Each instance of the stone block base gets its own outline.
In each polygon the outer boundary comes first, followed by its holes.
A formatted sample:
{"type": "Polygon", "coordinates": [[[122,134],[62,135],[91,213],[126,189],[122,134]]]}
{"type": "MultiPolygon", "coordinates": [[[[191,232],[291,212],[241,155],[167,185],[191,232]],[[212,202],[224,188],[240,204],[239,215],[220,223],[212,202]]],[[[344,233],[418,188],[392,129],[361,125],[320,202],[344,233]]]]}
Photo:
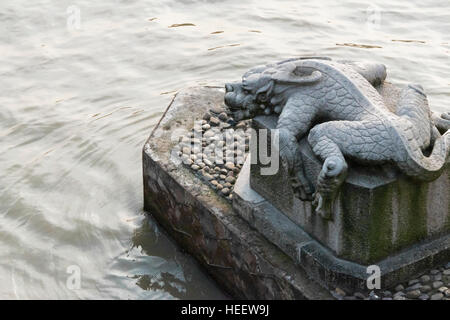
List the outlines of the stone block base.
{"type": "MultiPolygon", "coordinates": [[[[361,264],[338,258],[334,252],[322,244],[251,188],[250,183],[250,159],[247,158],[234,189],[233,200],[233,209],[252,226],[289,256],[314,279],[330,289],[337,287],[345,289],[349,292],[362,291],[368,291],[367,284],[367,279],[371,273],[367,272],[368,264],[361,264]]],[[[445,235],[410,247],[384,259],[378,260],[375,264],[380,267],[381,275],[381,288],[388,288],[419,275],[436,266],[446,263],[450,260],[450,235],[445,235]]]]}
{"type": "Polygon", "coordinates": [[[219,195],[189,169],[170,160],[171,150],[175,144],[171,139],[172,132],[176,129],[191,130],[195,120],[201,119],[206,110],[223,105],[223,92],[220,88],[196,87],[178,93],[153,131],[143,149],[144,207],[164,228],[181,247],[194,256],[210,275],[233,297],[245,299],[333,299],[328,291],[315,281],[310,279],[304,270],[298,267],[290,257],[255,230],[232,209],[231,204],[219,195]]]}
{"type": "MultiPolygon", "coordinates": [[[[261,175],[262,166],[259,160],[251,165],[250,186],[292,221],[340,258],[365,265],[376,263],[411,246],[443,237],[450,234],[450,162],[447,163],[441,176],[433,182],[414,181],[402,174],[394,167],[389,165],[364,166],[349,162],[348,175],[340,190],[334,205],[331,219],[325,219],[315,212],[311,201],[302,201],[296,192],[290,176],[280,160],[278,173],[271,175],[261,175]]],[[[323,164],[315,156],[305,138],[300,141],[302,157],[306,176],[314,187],[323,164]]],[[[277,120],[276,116],[258,116],[253,121],[253,126],[256,130],[258,139],[270,139],[270,130],[275,128],[277,120]],[[262,132],[258,129],[269,129],[262,132]]]]}

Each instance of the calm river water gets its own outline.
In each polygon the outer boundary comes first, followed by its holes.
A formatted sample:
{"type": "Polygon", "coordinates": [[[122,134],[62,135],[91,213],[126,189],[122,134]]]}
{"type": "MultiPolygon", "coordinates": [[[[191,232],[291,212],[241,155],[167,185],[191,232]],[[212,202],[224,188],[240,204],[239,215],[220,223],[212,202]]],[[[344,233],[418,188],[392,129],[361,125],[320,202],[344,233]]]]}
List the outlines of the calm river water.
{"type": "Polygon", "coordinates": [[[387,64],[390,81],[403,84],[411,81],[423,84],[434,110],[450,111],[450,4],[448,0],[420,1],[370,1],[370,5],[357,1],[290,1],[101,0],[97,1],[79,0],[1,1],[0,9],[0,299],[113,298],[133,299],[218,298],[226,297],[190,256],[182,252],[142,210],[141,148],[176,90],[189,85],[238,79],[245,70],[254,65],[297,55],[325,55],[337,58],[375,60],[387,64]]]}

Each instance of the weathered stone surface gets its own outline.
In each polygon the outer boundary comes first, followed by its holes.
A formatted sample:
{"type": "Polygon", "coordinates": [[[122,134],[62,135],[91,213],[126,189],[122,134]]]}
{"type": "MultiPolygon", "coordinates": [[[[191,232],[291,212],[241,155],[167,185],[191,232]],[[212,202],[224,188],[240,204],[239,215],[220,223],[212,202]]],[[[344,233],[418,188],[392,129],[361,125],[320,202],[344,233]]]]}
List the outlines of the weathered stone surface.
{"type": "Polygon", "coordinates": [[[420,290],[413,290],[408,292],[407,291],[406,297],[410,299],[415,299],[419,298],[419,297],[421,294],[420,290]]]}
{"type": "MultiPolygon", "coordinates": [[[[430,183],[413,181],[389,166],[370,167],[353,164],[349,168],[347,177],[334,203],[334,214],[332,219],[325,219],[315,213],[311,202],[302,200],[291,184],[286,182],[291,180],[288,170],[280,160],[280,168],[275,175],[261,175],[262,164],[258,163],[252,165],[250,183],[253,189],[258,192],[294,222],[325,245],[341,258],[363,264],[372,264],[406,248],[428,239],[434,239],[440,236],[444,237],[450,234],[450,162],[447,162],[444,173],[436,180],[430,183]]],[[[315,181],[322,167],[321,163],[314,155],[307,141],[303,139],[299,143],[307,180],[315,181]]],[[[254,129],[273,129],[277,118],[273,116],[258,116],[253,121],[254,129]]],[[[270,144],[270,133],[266,136],[270,144]]]]}
{"type": "MultiPolygon", "coordinates": [[[[366,266],[340,259],[312,237],[255,191],[250,186],[249,170],[251,159],[248,157],[235,186],[233,206],[235,210],[257,230],[291,257],[315,279],[325,285],[332,287],[348,288],[350,291],[359,290],[363,291],[367,290],[366,286],[367,272],[366,266]]],[[[377,262],[382,272],[382,287],[387,288],[399,282],[407,280],[412,276],[418,274],[425,269],[434,266],[438,263],[444,263],[449,260],[450,236],[446,237],[417,246],[411,248],[396,255],[377,262]]],[[[418,290],[421,286],[417,279],[410,280],[414,287],[407,290],[418,290]]],[[[397,290],[403,290],[404,286],[398,286],[397,290]]]]}
{"type": "MultiPolygon", "coordinates": [[[[235,191],[239,189],[239,197],[232,199],[233,207],[239,207],[239,215],[231,208],[230,203],[219,196],[220,174],[239,173],[240,166],[223,173],[218,168],[198,167],[199,172],[204,172],[214,177],[210,188],[189,169],[171,162],[170,150],[176,144],[169,138],[174,129],[191,129],[194,121],[202,118],[207,110],[214,108],[218,116],[223,108],[222,102],[223,92],[214,88],[195,88],[178,94],[145,145],[143,154],[144,176],[144,203],[146,208],[185,250],[193,254],[212,276],[233,296],[242,298],[317,299],[328,299],[333,297],[310,277],[330,288],[340,287],[349,293],[342,299],[352,299],[352,291],[365,285],[366,274],[365,266],[337,258],[334,253],[303,231],[299,232],[299,226],[284,215],[272,214],[276,209],[250,187],[248,183],[242,188],[241,171],[235,182],[235,191]],[[275,233],[273,227],[278,220],[278,229],[275,233]],[[250,227],[244,220],[250,221],[250,227]]],[[[448,261],[434,241],[430,241],[416,250],[404,250],[397,258],[388,262],[383,259],[379,264],[382,270],[382,288],[388,288],[398,283],[423,274],[423,270],[437,265],[439,261],[448,261]],[[417,264],[409,264],[405,261],[417,261],[417,264]]],[[[439,275],[447,288],[445,269],[441,268],[430,279],[428,286],[439,275]]],[[[396,292],[394,300],[405,299],[406,292],[396,292]]],[[[186,158],[197,166],[202,157],[201,152],[198,159],[191,157],[186,158]]],[[[390,297],[376,291],[377,297],[385,299],[390,297]]],[[[441,287],[426,293],[430,296],[436,294],[441,287]]],[[[418,299],[426,296],[422,292],[418,299]]],[[[442,294],[445,299],[446,290],[442,294]]],[[[420,287],[421,292],[427,291],[420,287]]]]}
{"type": "Polygon", "coordinates": [[[430,300],[443,300],[441,299],[445,296],[441,293],[435,293],[437,294],[433,294],[430,298],[430,300]]]}
{"type": "Polygon", "coordinates": [[[331,295],[324,288],[308,277],[304,270],[295,265],[294,261],[247,224],[244,220],[233,211],[231,205],[201,180],[189,169],[171,161],[171,150],[176,143],[171,137],[174,129],[191,129],[195,120],[201,119],[208,109],[221,112],[223,92],[218,88],[199,87],[186,90],[178,93],[153,131],[143,149],[144,199],[144,207],[184,249],[193,255],[207,271],[228,293],[237,298],[258,299],[331,299],[331,295]]]}
{"type": "Polygon", "coordinates": [[[431,181],[440,176],[450,153],[450,113],[432,116],[424,90],[420,85],[410,84],[396,94],[391,94],[385,99],[381,96],[390,90],[377,91],[376,87],[383,87],[387,74],[385,65],[374,63],[365,63],[345,61],[333,61],[329,58],[307,57],[297,57],[250,69],[242,77],[242,81],[226,84],[225,102],[236,120],[252,118],[262,114],[281,114],[276,122],[280,140],[279,146],[280,156],[289,172],[293,171],[298,180],[298,187],[305,198],[313,199],[314,212],[325,219],[333,219],[333,214],[336,210],[334,202],[339,189],[346,178],[350,160],[371,166],[391,163],[406,176],[419,181],[431,181]],[[317,177],[311,179],[305,175],[303,158],[300,154],[301,148],[298,143],[299,138],[306,138],[314,153],[323,164],[317,177]],[[396,103],[392,103],[395,97],[396,103]]]}
{"type": "Polygon", "coordinates": [[[400,284],[396,286],[395,289],[396,292],[400,292],[404,290],[404,286],[400,284]]]}
{"type": "Polygon", "coordinates": [[[426,293],[430,292],[432,290],[431,286],[427,285],[425,285],[421,287],[420,290],[421,292],[426,293]]]}

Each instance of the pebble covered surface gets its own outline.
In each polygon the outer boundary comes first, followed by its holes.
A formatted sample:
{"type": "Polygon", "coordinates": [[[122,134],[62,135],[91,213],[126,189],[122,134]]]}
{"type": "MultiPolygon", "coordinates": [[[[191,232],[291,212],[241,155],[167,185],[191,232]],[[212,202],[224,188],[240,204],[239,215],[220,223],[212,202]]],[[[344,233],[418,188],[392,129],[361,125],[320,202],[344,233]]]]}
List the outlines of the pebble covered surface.
{"type": "Polygon", "coordinates": [[[251,134],[249,129],[251,120],[246,120],[237,122],[223,109],[217,108],[213,108],[203,115],[203,118],[196,121],[192,130],[188,134],[180,136],[176,151],[184,165],[190,168],[198,176],[207,183],[223,197],[231,201],[233,189],[238,175],[241,169],[249,150],[249,143],[251,134]]]}
{"type": "Polygon", "coordinates": [[[348,293],[340,288],[335,288],[331,293],[336,299],[343,300],[450,300],[450,261],[446,264],[439,268],[433,269],[424,274],[419,277],[412,279],[407,282],[398,284],[395,287],[387,289],[374,290],[367,294],[359,292],[348,293]]]}

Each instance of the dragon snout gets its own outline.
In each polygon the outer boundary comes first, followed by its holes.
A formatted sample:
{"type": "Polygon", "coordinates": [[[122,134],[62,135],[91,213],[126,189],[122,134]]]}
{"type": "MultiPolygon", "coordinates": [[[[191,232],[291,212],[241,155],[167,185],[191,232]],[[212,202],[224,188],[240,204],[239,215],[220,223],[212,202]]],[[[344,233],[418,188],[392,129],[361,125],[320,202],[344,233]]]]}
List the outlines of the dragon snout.
{"type": "Polygon", "coordinates": [[[226,93],[231,92],[233,91],[233,87],[230,83],[226,83],[228,84],[225,84],[225,87],[226,93]]]}
{"type": "Polygon", "coordinates": [[[232,83],[229,83],[225,84],[225,104],[232,110],[236,110],[241,108],[241,102],[239,99],[239,92],[232,83]]]}
{"type": "Polygon", "coordinates": [[[232,110],[237,109],[237,106],[235,104],[235,100],[233,94],[229,92],[228,91],[225,95],[224,100],[226,105],[232,110]]]}

